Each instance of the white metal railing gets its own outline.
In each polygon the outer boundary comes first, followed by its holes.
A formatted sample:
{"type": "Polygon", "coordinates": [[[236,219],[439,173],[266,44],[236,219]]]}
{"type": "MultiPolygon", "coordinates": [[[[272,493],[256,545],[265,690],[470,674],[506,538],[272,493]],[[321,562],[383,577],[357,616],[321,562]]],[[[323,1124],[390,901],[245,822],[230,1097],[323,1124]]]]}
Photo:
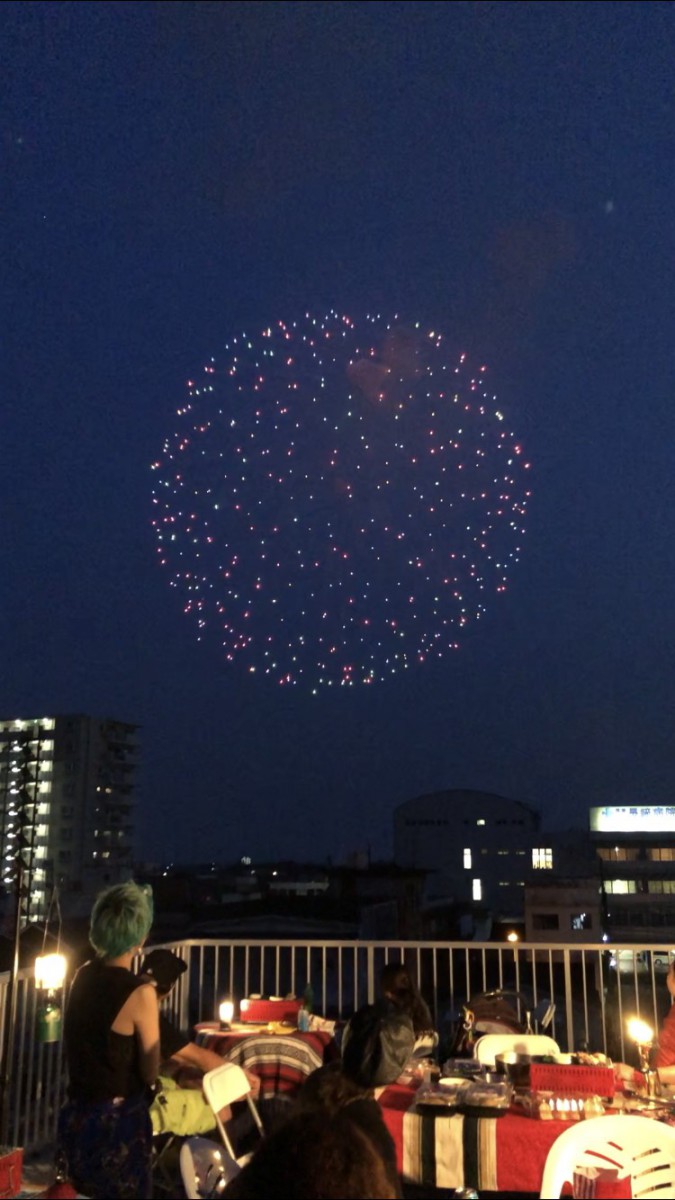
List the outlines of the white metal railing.
{"type": "Polygon", "coordinates": [[[240,941],[188,940],[173,946],[188,964],[176,1010],[183,1022],[216,1018],[220,1001],[227,995],[236,1002],[252,993],[281,995],[301,993],[308,981],[312,984],[316,1009],[340,1019],[376,997],[379,973],[384,963],[400,959],[406,963],[431,1007],[442,1039],[447,1037],[464,1000],[480,992],[495,989],[513,989],[523,994],[533,1007],[550,1000],[556,1007],[551,1032],[563,1049],[578,1048],[583,1042],[616,1058],[626,1059],[633,1047],[626,1039],[625,1021],[628,1016],[639,1016],[658,1029],[670,1002],[665,983],[669,952],[662,947],[587,945],[544,945],[540,944],[399,942],[240,941]]]}
{"type": "MultiPolygon", "coordinates": [[[[252,994],[271,995],[301,994],[311,982],[316,1010],[343,1020],[361,1005],[376,999],[379,974],[385,962],[405,961],[431,1007],[441,1039],[441,1052],[448,1046],[463,1002],[478,993],[499,988],[516,990],[526,998],[520,1006],[532,1009],[545,1001],[555,1004],[554,1022],[548,1030],[563,1049],[587,1047],[609,1054],[613,1059],[637,1063],[636,1053],[626,1034],[627,1017],[638,1016],[658,1030],[671,1002],[664,982],[669,952],[662,946],[551,945],[494,943],[267,941],[201,939],[167,943],[189,966],[168,1002],[175,1020],[186,1030],[199,1020],[217,1019],[219,1003],[227,996],[234,1000],[236,1013],[240,999],[252,994]]],[[[16,1027],[13,1034],[14,1060],[10,1085],[10,1141],[29,1150],[54,1141],[59,1109],[64,1095],[64,1071],[61,1042],[44,1045],[37,1038],[37,999],[32,970],[20,972],[16,1027]]],[[[0,1046],[5,1015],[8,975],[0,975],[0,1046]]]]}

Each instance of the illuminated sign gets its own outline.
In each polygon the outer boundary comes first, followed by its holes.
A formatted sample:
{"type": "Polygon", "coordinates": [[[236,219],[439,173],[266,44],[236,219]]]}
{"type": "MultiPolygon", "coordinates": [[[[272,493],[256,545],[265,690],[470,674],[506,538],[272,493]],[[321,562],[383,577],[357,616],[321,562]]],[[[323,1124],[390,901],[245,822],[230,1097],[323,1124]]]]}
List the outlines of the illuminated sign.
{"type": "Polygon", "coordinates": [[[614,833],[623,832],[650,832],[675,833],[675,807],[655,806],[624,806],[590,808],[590,829],[594,832],[614,833]]]}

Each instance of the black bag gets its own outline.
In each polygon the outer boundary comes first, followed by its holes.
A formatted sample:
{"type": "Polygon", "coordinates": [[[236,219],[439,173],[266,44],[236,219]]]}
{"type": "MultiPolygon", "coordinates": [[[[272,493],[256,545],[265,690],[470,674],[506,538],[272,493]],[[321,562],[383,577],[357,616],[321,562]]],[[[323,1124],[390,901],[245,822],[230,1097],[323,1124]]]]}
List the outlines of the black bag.
{"type": "Polygon", "coordinates": [[[352,1017],[345,1028],[342,1040],[342,1057],[344,1073],[365,1089],[392,1084],[403,1071],[414,1049],[415,1035],[411,1018],[389,1005],[380,1004],[363,1006],[352,1017]]]}

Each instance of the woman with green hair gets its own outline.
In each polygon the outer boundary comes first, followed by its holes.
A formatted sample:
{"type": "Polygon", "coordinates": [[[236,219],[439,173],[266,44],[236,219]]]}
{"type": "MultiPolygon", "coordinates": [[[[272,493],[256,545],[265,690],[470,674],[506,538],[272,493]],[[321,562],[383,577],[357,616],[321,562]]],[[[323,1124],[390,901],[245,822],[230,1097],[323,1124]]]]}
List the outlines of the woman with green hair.
{"type": "Polygon", "coordinates": [[[152,1198],[151,1171],[152,1128],[148,1109],[159,1066],[159,1019],[157,993],[154,985],[130,971],[132,963],[148,936],[153,918],[152,889],[129,882],[108,888],[98,896],[91,913],[90,941],[97,955],[78,970],[72,984],[65,1013],[64,1040],[69,1079],[68,1099],[60,1116],[58,1147],[69,1177],[79,1192],[94,1199],[124,1200],[152,1198]]]}

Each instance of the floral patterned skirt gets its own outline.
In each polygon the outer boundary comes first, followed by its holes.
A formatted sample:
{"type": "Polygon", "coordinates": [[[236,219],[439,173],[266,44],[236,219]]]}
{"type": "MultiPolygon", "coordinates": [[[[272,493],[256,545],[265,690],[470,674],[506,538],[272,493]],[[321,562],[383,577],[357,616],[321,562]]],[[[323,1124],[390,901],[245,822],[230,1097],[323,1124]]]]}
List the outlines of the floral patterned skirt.
{"type": "Polygon", "coordinates": [[[151,1166],[152,1132],[147,1095],[144,1093],[121,1101],[114,1100],[95,1103],[68,1101],[60,1114],[58,1134],[58,1158],[64,1159],[69,1179],[76,1189],[94,1200],[152,1200],[151,1166]]]}

